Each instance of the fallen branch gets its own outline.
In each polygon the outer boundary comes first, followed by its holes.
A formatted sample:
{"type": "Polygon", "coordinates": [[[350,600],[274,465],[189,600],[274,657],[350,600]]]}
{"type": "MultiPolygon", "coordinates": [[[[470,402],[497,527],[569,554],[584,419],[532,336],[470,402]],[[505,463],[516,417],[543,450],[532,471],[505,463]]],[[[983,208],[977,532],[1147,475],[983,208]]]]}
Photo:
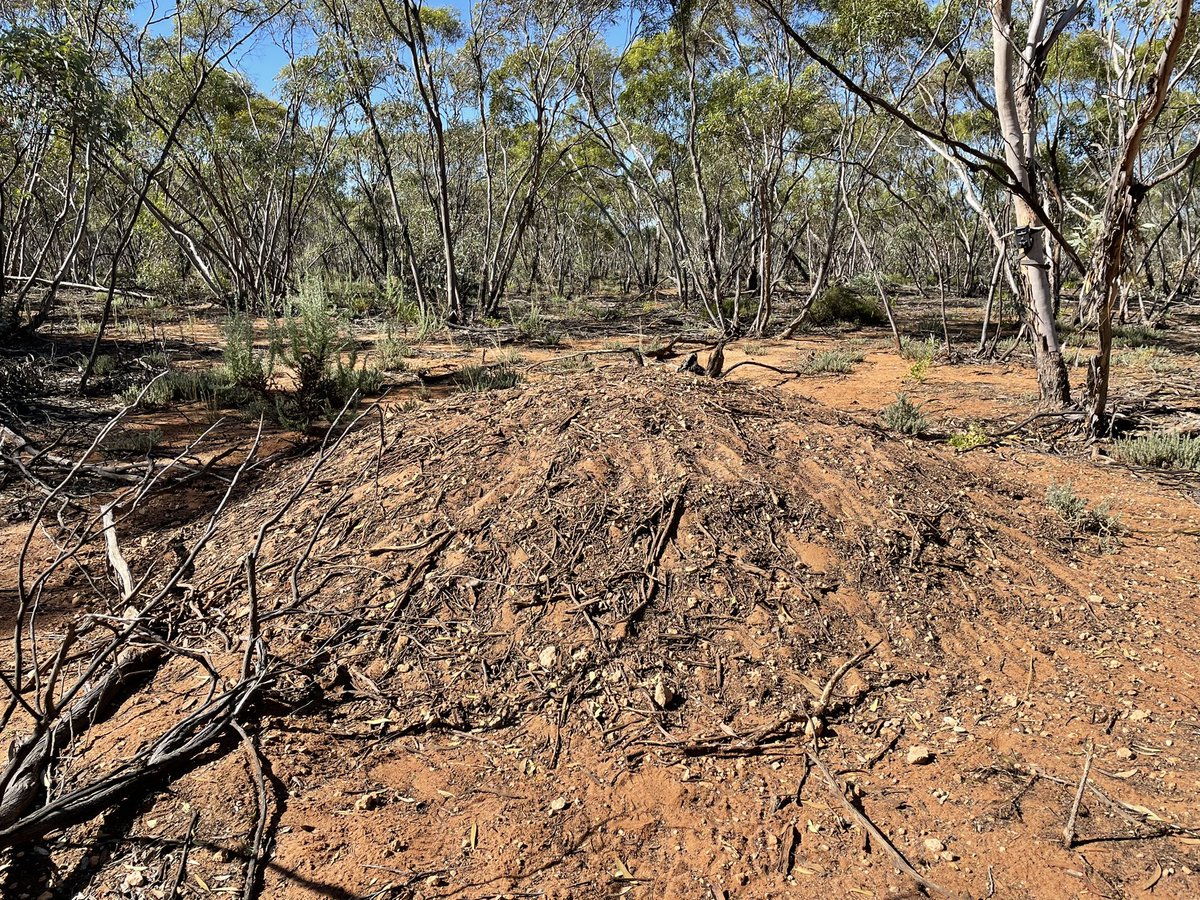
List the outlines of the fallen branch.
{"type": "Polygon", "coordinates": [[[1064,846],[1067,850],[1071,849],[1074,843],[1077,814],[1087,785],[1093,759],[1093,745],[1089,739],[1086,748],[1086,753],[1083,770],[1063,833],[1064,846]]]}
{"type": "Polygon", "coordinates": [[[102,520],[107,556],[120,584],[121,592],[121,601],[126,602],[133,596],[135,589],[133,577],[129,566],[120,548],[116,532],[113,512],[114,502],[105,505],[103,509],[102,520]]]}
{"type": "Polygon", "coordinates": [[[608,349],[588,350],[543,360],[530,364],[524,367],[528,372],[546,365],[555,364],[573,359],[598,355],[623,354],[627,353],[632,355],[639,366],[645,366],[644,352],[632,347],[621,347],[608,349]]]}
{"type": "Polygon", "coordinates": [[[805,374],[799,371],[782,369],[768,364],[750,360],[744,360],[731,366],[725,370],[722,377],[726,377],[738,368],[744,366],[750,366],[767,369],[782,375],[793,377],[799,377],[805,374]]]}
{"type": "Polygon", "coordinates": [[[29,457],[26,464],[32,468],[36,463],[55,469],[82,472],[98,478],[132,484],[140,484],[146,477],[145,471],[139,467],[127,464],[98,465],[70,459],[39,450],[21,435],[4,425],[0,425],[0,449],[10,446],[17,456],[24,455],[29,457]]]}
{"type": "Polygon", "coordinates": [[[14,748],[8,766],[0,777],[0,845],[7,843],[7,836],[19,826],[20,820],[33,804],[43,786],[45,773],[58,756],[59,751],[107,714],[123,688],[132,681],[155,672],[165,658],[162,648],[154,648],[138,654],[131,654],[106,673],[89,692],[78,698],[58,720],[40,736],[14,748]]]}
{"type": "Polygon", "coordinates": [[[925,891],[956,900],[960,900],[958,895],[930,880],[916,870],[878,827],[854,804],[849,801],[844,790],[820,758],[815,746],[806,752],[808,758],[821,774],[830,790],[850,815],[870,836],[877,845],[883,847],[892,859],[896,867],[911,878],[925,891]]]}
{"type": "Polygon", "coordinates": [[[830,702],[833,694],[841,680],[853,669],[861,663],[883,643],[881,638],[844,663],[835,670],[826,683],[816,705],[812,709],[811,714],[814,719],[822,722],[829,709],[830,702]]]}

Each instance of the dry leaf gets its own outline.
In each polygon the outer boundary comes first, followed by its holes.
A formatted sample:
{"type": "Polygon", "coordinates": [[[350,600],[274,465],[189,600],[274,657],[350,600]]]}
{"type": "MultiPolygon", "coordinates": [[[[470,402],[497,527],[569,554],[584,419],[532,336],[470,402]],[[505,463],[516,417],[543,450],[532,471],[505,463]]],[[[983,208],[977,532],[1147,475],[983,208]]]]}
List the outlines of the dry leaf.
{"type": "Polygon", "coordinates": [[[614,873],[614,877],[620,880],[636,880],[634,875],[629,870],[623,861],[618,857],[614,857],[617,871],[614,873]]]}
{"type": "Polygon", "coordinates": [[[1124,804],[1126,808],[1143,816],[1152,821],[1163,821],[1160,817],[1150,809],[1146,807],[1134,804],[1124,804]]]}
{"type": "Polygon", "coordinates": [[[1145,891],[1151,891],[1161,878],[1163,874],[1163,870],[1160,863],[1155,862],[1156,870],[1147,881],[1140,886],[1140,890],[1145,891]]]}

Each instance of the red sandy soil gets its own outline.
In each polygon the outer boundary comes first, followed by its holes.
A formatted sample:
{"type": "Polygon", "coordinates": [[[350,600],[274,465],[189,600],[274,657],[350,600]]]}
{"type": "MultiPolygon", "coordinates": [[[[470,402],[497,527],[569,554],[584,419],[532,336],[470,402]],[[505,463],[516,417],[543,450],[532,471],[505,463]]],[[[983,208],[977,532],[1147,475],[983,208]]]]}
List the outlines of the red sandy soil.
{"type": "MultiPolygon", "coordinates": [[[[922,380],[876,336],[851,375],[792,378],[744,366],[719,383],[610,354],[583,372],[541,365],[509,391],[427,397],[403,384],[332,455],[300,501],[270,530],[260,571],[265,609],[293,603],[287,574],[300,559],[304,601],[268,629],[273,654],[300,667],[278,680],[283,704],[263,708],[257,731],[269,791],[264,898],[639,898],[915,897],[919,887],[846,805],[857,806],[924,878],[956,897],[1200,897],[1200,511],[1196,478],[1130,469],[1050,428],[1032,428],[970,453],[885,431],[878,412],[904,390],[946,434],[977,420],[997,430],[1026,417],[1036,382],[1022,363],[934,362],[922,380]],[[1125,531],[1109,540],[1075,532],[1046,505],[1047,487],[1067,481],[1092,504],[1106,503],[1125,531]],[[805,716],[837,666],[879,642],[839,683],[819,739],[805,716]],[[1093,759],[1070,850],[1062,836],[1089,749],[1093,759]]],[[[259,814],[254,760],[236,740],[129,808],[7,861],[12,896],[166,897],[183,865],[176,897],[240,896],[259,814]],[[20,876],[32,857],[50,853],[56,871],[35,885],[20,876]]],[[[197,569],[192,647],[228,678],[240,665],[245,626],[239,560],[312,463],[282,459],[239,500],[197,569]]],[[[204,687],[201,669],[178,658],[82,743],[62,782],[101,772],[194,706],[204,687]]],[[[750,358],[783,368],[842,339],[730,346],[726,366],[750,358]]],[[[136,569],[187,523],[152,511],[126,539],[136,569]]],[[[480,353],[436,344],[419,348],[411,368],[452,367],[480,353]]],[[[599,341],[523,353],[522,366],[600,345],[599,341]]],[[[81,587],[65,582],[48,616],[69,617],[81,587]]],[[[6,572],[25,531],[13,521],[2,534],[6,572]]],[[[1154,387],[1153,375],[1127,371],[1126,385],[1154,387]]],[[[187,429],[158,413],[155,427],[187,429]]]]}

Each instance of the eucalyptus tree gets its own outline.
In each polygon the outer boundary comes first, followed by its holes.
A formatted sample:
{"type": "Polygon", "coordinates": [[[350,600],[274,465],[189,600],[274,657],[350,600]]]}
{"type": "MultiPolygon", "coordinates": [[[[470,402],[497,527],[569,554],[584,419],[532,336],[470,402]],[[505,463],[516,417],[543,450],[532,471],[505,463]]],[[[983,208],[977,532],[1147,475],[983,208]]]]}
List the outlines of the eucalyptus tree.
{"type": "Polygon", "coordinates": [[[1129,232],[1135,228],[1140,207],[1149,190],[1193,168],[1200,156],[1200,134],[1194,114],[1200,44],[1193,39],[1183,65],[1178,65],[1187,43],[1192,0],[1178,0],[1166,9],[1116,7],[1104,10],[1109,24],[1106,32],[1115,83],[1125,90],[1111,94],[1110,118],[1115,124],[1111,165],[1099,227],[1083,288],[1082,305],[1097,318],[1100,348],[1089,364],[1087,396],[1088,433],[1095,438],[1108,430],[1108,400],[1113,317],[1118,295],[1118,280],[1125,267],[1125,245],[1129,232]],[[1164,131],[1176,139],[1164,140],[1154,133],[1172,96],[1185,80],[1193,90],[1166,118],[1164,131]],[[1191,145],[1184,153],[1177,152],[1181,133],[1191,145]],[[1131,15],[1133,28],[1121,17],[1131,15]]]}
{"type": "Polygon", "coordinates": [[[269,0],[265,5],[229,3],[224,0],[186,0],[177,5],[170,16],[172,30],[166,35],[151,34],[148,28],[134,28],[129,20],[115,24],[104,37],[114,53],[115,78],[126,89],[126,105],[142,119],[142,126],[134,133],[135,141],[107,146],[104,161],[107,168],[126,184],[133,199],[131,210],[119,227],[107,278],[104,303],[92,347],[80,379],[79,391],[86,391],[111,316],[121,265],[160,176],[167,170],[186,126],[200,102],[209,81],[238,49],[246,44],[281,13],[287,0],[269,0]],[[150,68],[171,73],[172,83],[180,89],[165,104],[150,88],[150,68]]]}
{"type": "Polygon", "coordinates": [[[0,119],[0,337],[24,328],[35,329],[44,322],[86,236],[92,202],[97,189],[96,147],[121,139],[123,129],[117,103],[103,77],[106,62],[96,22],[106,12],[99,7],[77,18],[65,9],[31,4],[13,6],[0,15],[0,104],[5,114],[0,119]]]}
{"type": "MultiPolygon", "coordinates": [[[[201,277],[215,296],[245,308],[268,309],[287,292],[314,196],[323,187],[338,110],[319,123],[305,121],[306,100],[303,84],[291,78],[286,105],[263,95],[238,74],[219,68],[214,71],[178,133],[170,162],[145,198],[145,208],[166,239],[140,264],[143,281],[165,266],[158,279],[182,280],[178,257],[201,277]]],[[[145,120],[153,123],[180,102],[181,87],[170,65],[148,72],[136,95],[145,120]]],[[[130,152],[120,172],[130,183],[142,160],[130,152]]]]}
{"type": "Polygon", "coordinates": [[[565,4],[552,0],[480,0],[472,12],[471,33],[462,54],[469,62],[470,83],[481,136],[482,216],[478,226],[478,304],[481,315],[493,315],[504,296],[517,256],[534,217],[547,173],[554,171],[581,141],[581,134],[568,130],[570,112],[578,100],[579,87],[587,55],[610,20],[614,5],[607,0],[565,4]]]}
{"type": "Polygon", "coordinates": [[[1041,398],[1049,404],[1068,404],[1070,391],[1055,319],[1055,300],[1051,277],[1051,248],[1055,246],[1080,275],[1087,273],[1085,292],[1098,284],[1102,301],[1088,301],[1099,310],[1102,349],[1094,365],[1089,405],[1103,409],[1107,378],[1107,339],[1116,273],[1121,269],[1123,240],[1136,215],[1140,189],[1175,176],[1196,160],[1190,151],[1163,168],[1158,181],[1143,184],[1133,177],[1149,127],[1158,117],[1179,80],[1175,72],[1191,3],[1102,6],[1101,17],[1122,41],[1109,40],[1106,53],[1138,74],[1126,83],[1145,87],[1146,98],[1132,101],[1138,111],[1122,139],[1104,150],[1117,158],[1106,179],[1104,213],[1095,231],[1090,266],[1085,260],[1088,251],[1073,244],[1047,201],[1046,158],[1050,64],[1052,54],[1067,33],[1088,31],[1090,7],[1081,2],[1055,8],[1046,0],[1032,0],[1019,6],[1012,0],[930,7],[915,0],[901,12],[896,4],[837,4],[817,11],[769,0],[753,0],[775,17],[799,49],[833,76],[848,91],[931,142],[971,174],[993,179],[1007,194],[1016,228],[1007,238],[1018,255],[1041,398]],[[856,66],[857,55],[847,55],[833,38],[840,22],[881,17],[892,22],[899,12],[909,33],[896,45],[908,75],[880,79],[856,66]],[[989,55],[993,63],[990,84],[978,64],[989,55]]]}
{"type": "MultiPolygon", "coordinates": [[[[408,46],[397,43],[392,27],[385,21],[376,4],[352,4],[344,0],[313,0],[310,10],[312,26],[318,37],[316,51],[303,61],[306,68],[318,75],[328,87],[330,103],[340,103],[339,92],[359,114],[346,120],[347,147],[357,149],[362,155],[348,166],[361,183],[364,199],[373,200],[372,182],[382,180],[399,249],[391,256],[399,258],[410,279],[416,302],[422,310],[432,310],[427,273],[417,252],[421,234],[414,225],[420,214],[410,197],[413,163],[404,157],[404,131],[414,128],[420,119],[413,93],[414,87],[403,60],[408,46]],[[379,179],[363,179],[362,167],[377,167],[379,179]],[[360,132],[370,136],[370,150],[353,137],[360,132]]],[[[456,283],[452,292],[447,286],[447,302],[458,293],[456,283]]],[[[396,265],[384,266],[389,274],[396,271],[396,265]]],[[[441,20],[443,27],[451,27],[451,19],[441,20]]]]}

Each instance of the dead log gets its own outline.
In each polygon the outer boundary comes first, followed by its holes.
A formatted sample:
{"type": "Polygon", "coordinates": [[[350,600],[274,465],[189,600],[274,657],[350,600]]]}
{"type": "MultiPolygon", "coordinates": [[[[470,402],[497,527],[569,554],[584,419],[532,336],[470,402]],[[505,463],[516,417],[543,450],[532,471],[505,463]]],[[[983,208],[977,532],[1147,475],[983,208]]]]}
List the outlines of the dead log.
{"type": "Polygon", "coordinates": [[[129,655],[99,679],[93,688],[75,701],[42,733],[16,746],[10,756],[10,761],[0,780],[0,845],[4,844],[3,835],[27,813],[42,789],[46,772],[65,747],[109,713],[115,700],[124,688],[132,682],[154,673],[164,661],[165,655],[161,648],[154,648],[129,655]]]}

